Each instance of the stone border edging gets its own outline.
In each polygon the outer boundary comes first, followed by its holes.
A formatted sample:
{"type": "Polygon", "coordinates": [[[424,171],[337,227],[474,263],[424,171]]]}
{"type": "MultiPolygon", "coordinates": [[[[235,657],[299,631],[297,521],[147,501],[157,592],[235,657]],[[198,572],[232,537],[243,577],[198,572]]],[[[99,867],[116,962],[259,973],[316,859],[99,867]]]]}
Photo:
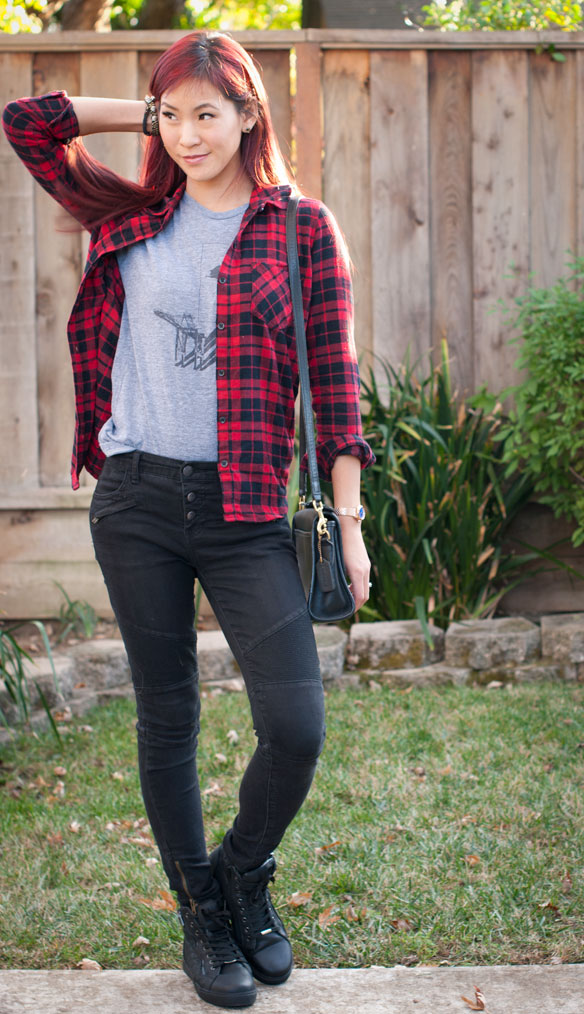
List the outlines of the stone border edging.
{"type": "MultiPolygon", "coordinates": [[[[521,617],[466,621],[451,624],[446,631],[430,625],[433,646],[428,645],[418,620],[354,623],[348,634],[334,626],[314,626],[323,679],[327,686],[367,685],[412,686],[469,685],[499,686],[511,682],[561,681],[584,682],[584,613],[543,616],[539,625],[521,617]]],[[[73,714],[82,714],[96,703],[133,693],[124,645],[120,639],[94,639],[54,653],[57,687],[47,658],[39,658],[28,674],[34,725],[46,719],[34,682],[38,683],[58,720],[73,714]]],[[[244,691],[242,675],[221,630],[199,632],[196,638],[201,687],[208,692],[244,691]]],[[[10,722],[16,722],[17,711],[0,681],[0,704],[10,722]]]]}

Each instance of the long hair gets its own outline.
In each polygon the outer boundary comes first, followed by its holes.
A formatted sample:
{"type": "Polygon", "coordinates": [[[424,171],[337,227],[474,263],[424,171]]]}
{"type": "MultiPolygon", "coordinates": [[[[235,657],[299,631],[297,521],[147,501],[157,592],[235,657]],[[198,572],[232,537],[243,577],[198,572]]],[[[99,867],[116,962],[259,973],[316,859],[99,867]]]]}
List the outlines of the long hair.
{"type": "MultiPolygon", "coordinates": [[[[159,105],[162,94],[189,80],[208,82],[235,104],[239,111],[251,109],[257,117],[253,130],[241,136],[241,172],[249,177],[255,185],[266,186],[291,182],[272,124],[268,100],[260,74],[252,58],[238,42],[223,33],[196,31],[176,41],[156,62],[150,80],[149,91],[159,105]]],[[[80,138],[75,138],[68,147],[68,169],[83,194],[84,225],[93,228],[112,218],[141,210],[157,204],[164,198],[172,194],[185,178],[185,174],[167,153],[159,136],[153,136],[146,139],[138,184],[121,176],[90,155],[80,138]]]]}

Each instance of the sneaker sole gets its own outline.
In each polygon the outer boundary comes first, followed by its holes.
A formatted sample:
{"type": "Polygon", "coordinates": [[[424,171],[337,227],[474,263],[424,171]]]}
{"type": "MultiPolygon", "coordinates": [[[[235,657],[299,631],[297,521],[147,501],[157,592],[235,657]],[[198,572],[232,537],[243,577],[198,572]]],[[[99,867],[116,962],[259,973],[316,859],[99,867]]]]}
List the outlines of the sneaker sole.
{"type": "Polygon", "coordinates": [[[227,995],[220,996],[213,992],[202,987],[194,980],[187,967],[185,962],[183,962],[183,969],[185,973],[191,980],[197,993],[201,999],[210,1004],[220,1007],[234,1009],[247,1007],[253,1005],[257,997],[257,993],[255,989],[227,995]]]}
{"type": "Polygon", "coordinates": [[[259,972],[253,965],[247,957],[247,960],[252,970],[253,975],[257,980],[266,985],[274,986],[282,984],[287,981],[291,974],[294,966],[291,964],[288,970],[284,973],[277,976],[268,976],[259,972]]]}

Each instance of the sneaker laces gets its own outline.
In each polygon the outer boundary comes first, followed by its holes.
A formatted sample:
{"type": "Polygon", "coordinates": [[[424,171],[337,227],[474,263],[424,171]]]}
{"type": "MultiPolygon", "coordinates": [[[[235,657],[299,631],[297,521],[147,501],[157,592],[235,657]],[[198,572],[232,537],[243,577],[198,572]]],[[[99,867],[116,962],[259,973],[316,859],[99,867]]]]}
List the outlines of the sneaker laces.
{"type": "Polygon", "coordinates": [[[206,912],[199,910],[197,914],[198,920],[203,930],[205,948],[211,961],[215,965],[221,965],[241,961],[242,955],[238,946],[233,937],[229,912],[225,907],[214,912],[206,912]]]}
{"type": "MultiPolygon", "coordinates": [[[[271,901],[267,886],[267,883],[260,883],[255,885],[246,893],[249,906],[248,912],[249,922],[254,935],[259,936],[268,929],[276,928],[271,901]]],[[[272,875],[269,879],[271,881],[274,879],[272,875]]]]}

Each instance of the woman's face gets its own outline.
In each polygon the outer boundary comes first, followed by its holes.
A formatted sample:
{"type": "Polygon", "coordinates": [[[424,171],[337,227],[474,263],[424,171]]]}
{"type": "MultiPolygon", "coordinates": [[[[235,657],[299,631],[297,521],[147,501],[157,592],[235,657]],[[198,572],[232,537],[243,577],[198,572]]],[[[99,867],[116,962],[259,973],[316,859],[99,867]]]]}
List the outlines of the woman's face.
{"type": "Polygon", "coordinates": [[[193,80],[184,82],[161,96],[159,120],[160,135],[166,151],[187,175],[187,192],[197,200],[207,195],[225,193],[240,171],[240,148],[242,132],[255,123],[255,116],[249,113],[241,113],[235,104],[207,82],[193,80]]]}

